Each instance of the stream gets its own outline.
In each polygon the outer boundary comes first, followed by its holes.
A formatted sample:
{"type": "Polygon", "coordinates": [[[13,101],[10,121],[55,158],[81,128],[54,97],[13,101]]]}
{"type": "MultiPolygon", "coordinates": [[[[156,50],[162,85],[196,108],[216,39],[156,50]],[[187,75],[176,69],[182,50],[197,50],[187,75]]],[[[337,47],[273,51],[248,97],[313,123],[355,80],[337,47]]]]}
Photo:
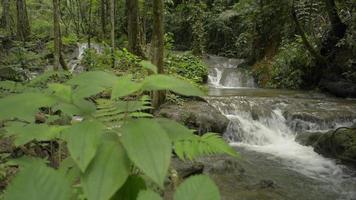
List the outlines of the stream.
{"type": "MultiPolygon", "coordinates": [[[[242,166],[250,173],[264,179],[273,181],[281,191],[283,199],[349,200],[356,199],[356,171],[345,166],[332,159],[326,158],[314,152],[313,148],[301,145],[296,140],[297,134],[313,132],[324,132],[341,127],[352,127],[356,122],[356,100],[348,99],[338,99],[314,92],[284,90],[258,89],[249,71],[239,66],[243,61],[214,56],[210,56],[205,60],[209,67],[209,96],[205,99],[229,119],[230,123],[224,136],[241,155],[242,166]]],[[[237,192],[236,199],[244,199],[244,195],[237,192]]]]}

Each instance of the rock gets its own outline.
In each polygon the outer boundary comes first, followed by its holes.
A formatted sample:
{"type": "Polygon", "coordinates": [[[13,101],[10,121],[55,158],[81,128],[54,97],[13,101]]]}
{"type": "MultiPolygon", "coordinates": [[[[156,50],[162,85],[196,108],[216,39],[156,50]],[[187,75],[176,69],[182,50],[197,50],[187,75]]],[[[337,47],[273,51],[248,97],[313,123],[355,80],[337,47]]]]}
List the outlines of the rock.
{"type": "MultiPolygon", "coordinates": [[[[219,188],[221,197],[222,200],[239,200],[243,199],[247,200],[264,199],[284,199],[280,193],[279,188],[274,181],[262,179],[258,176],[246,173],[241,160],[231,157],[223,155],[214,155],[216,156],[211,156],[199,158],[196,162],[186,161],[186,163],[175,158],[172,161],[172,167],[178,172],[178,176],[184,179],[189,178],[184,176],[188,174],[196,175],[197,174],[205,174],[211,177],[219,188]]],[[[165,191],[165,199],[169,199],[173,196],[172,187],[167,187],[165,191]]],[[[185,180],[180,180],[181,182],[185,180]]]]}
{"type": "Polygon", "coordinates": [[[313,146],[315,151],[320,154],[325,155],[323,156],[334,158],[340,160],[344,163],[352,166],[356,166],[356,128],[339,128],[334,131],[330,131],[326,133],[320,133],[304,134],[304,136],[298,136],[298,141],[301,141],[302,144],[310,146],[313,146]]]}
{"type": "Polygon", "coordinates": [[[322,80],[320,84],[322,88],[323,89],[332,94],[339,97],[346,97],[355,98],[356,96],[356,83],[354,83],[350,81],[342,80],[336,81],[322,80]]]}
{"type": "Polygon", "coordinates": [[[324,133],[318,132],[308,132],[304,133],[299,133],[296,138],[296,141],[301,144],[305,146],[310,146],[314,145],[314,144],[319,138],[324,133]]]}
{"type": "Polygon", "coordinates": [[[304,132],[308,130],[322,130],[333,129],[339,126],[340,123],[343,124],[346,122],[352,123],[356,118],[356,114],[354,105],[339,105],[335,104],[335,107],[331,108],[324,108],[322,103],[316,102],[309,102],[302,105],[301,103],[294,105],[288,105],[283,114],[287,121],[287,125],[293,130],[297,132],[304,132]]]}
{"type": "Polygon", "coordinates": [[[181,123],[192,129],[197,130],[199,135],[209,132],[213,132],[218,133],[222,135],[225,131],[229,123],[228,119],[216,109],[210,105],[206,102],[202,101],[185,101],[182,105],[172,104],[166,104],[160,107],[160,109],[154,114],[157,116],[169,118],[181,123]]]}

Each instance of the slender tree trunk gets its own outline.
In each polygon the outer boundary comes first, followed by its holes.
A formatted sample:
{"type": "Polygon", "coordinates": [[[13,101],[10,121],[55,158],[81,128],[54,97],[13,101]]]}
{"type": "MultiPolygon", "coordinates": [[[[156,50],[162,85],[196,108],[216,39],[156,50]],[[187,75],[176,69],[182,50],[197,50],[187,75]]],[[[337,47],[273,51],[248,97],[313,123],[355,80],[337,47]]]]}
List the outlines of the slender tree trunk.
{"type": "Polygon", "coordinates": [[[106,13],[107,9],[106,7],[107,5],[106,0],[101,0],[101,8],[100,6],[101,12],[100,10],[101,18],[101,24],[102,34],[102,38],[105,38],[106,34],[106,28],[107,20],[106,22],[107,11],[106,13]]]}
{"type": "Polygon", "coordinates": [[[110,0],[111,3],[110,8],[111,27],[111,52],[112,56],[111,54],[112,60],[112,67],[114,68],[116,67],[116,63],[114,54],[115,48],[115,0],[110,0]]]}
{"type": "MultiPolygon", "coordinates": [[[[157,70],[159,74],[163,74],[164,72],[164,39],[163,18],[163,0],[153,0],[153,50],[154,50],[152,62],[157,66],[157,70]]],[[[156,109],[165,102],[165,91],[158,91],[153,93],[152,102],[153,107],[156,109]]]]}
{"type": "Polygon", "coordinates": [[[132,53],[137,55],[141,57],[145,57],[142,49],[141,42],[140,33],[139,12],[139,1],[137,0],[126,0],[127,17],[128,31],[128,46],[129,44],[128,50],[132,53]]]}
{"type": "Polygon", "coordinates": [[[16,0],[17,14],[17,36],[18,40],[25,41],[27,40],[30,35],[30,27],[29,22],[26,5],[26,1],[24,0],[16,0]]]}
{"type": "Polygon", "coordinates": [[[53,17],[54,37],[54,70],[59,70],[59,65],[61,65],[64,70],[68,70],[68,68],[65,61],[61,51],[62,47],[61,35],[60,24],[60,15],[59,0],[53,0],[53,17]]]}
{"type": "Polygon", "coordinates": [[[54,70],[59,70],[60,60],[60,53],[61,55],[60,46],[60,32],[59,15],[60,17],[59,8],[59,0],[53,0],[53,18],[54,36],[54,70]]]}
{"type": "Polygon", "coordinates": [[[2,3],[3,10],[2,13],[1,22],[0,24],[2,28],[3,28],[10,33],[11,33],[10,18],[10,4],[9,0],[3,0],[2,3]]]}
{"type": "Polygon", "coordinates": [[[92,27],[91,28],[92,23],[92,0],[90,0],[89,3],[89,11],[88,16],[89,14],[88,19],[88,23],[87,21],[88,27],[87,33],[88,35],[88,47],[90,50],[91,46],[91,45],[92,29],[91,31],[92,27]]]}

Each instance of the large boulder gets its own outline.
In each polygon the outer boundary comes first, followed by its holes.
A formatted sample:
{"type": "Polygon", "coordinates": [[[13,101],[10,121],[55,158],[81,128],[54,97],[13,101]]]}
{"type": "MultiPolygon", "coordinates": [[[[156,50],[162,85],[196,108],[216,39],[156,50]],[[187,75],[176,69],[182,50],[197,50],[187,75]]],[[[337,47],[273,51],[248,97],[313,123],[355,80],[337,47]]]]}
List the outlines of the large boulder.
{"type": "Polygon", "coordinates": [[[329,80],[322,80],[320,84],[321,88],[334,95],[340,97],[352,97],[352,98],[356,97],[356,83],[346,80],[331,81],[329,80]]]}
{"type": "Polygon", "coordinates": [[[320,154],[325,155],[323,156],[334,158],[342,161],[343,163],[353,165],[351,166],[356,166],[356,128],[340,128],[333,131],[330,131],[326,133],[313,133],[301,134],[297,137],[297,141],[305,145],[309,146],[313,146],[315,151],[320,154]]]}
{"type": "MultiPolygon", "coordinates": [[[[240,160],[228,156],[216,155],[217,156],[212,156],[201,158],[195,161],[184,161],[174,158],[172,161],[172,168],[175,169],[179,177],[178,184],[191,176],[199,174],[204,174],[212,178],[219,189],[222,200],[239,200],[243,199],[247,200],[264,199],[284,199],[279,188],[273,180],[266,180],[253,174],[252,172],[248,171],[240,160]]],[[[168,183],[165,192],[165,199],[172,199],[173,193],[172,183],[168,183]]]]}
{"type": "Polygon", "coordinates": [[[155,114],[156,116],[161,117],[169,118],[181,123],[192,129],[197,130],[198,134],[201,135],[208,132],[213,132],[218,133],[222,135],[225,131],[229,123],[228,119],[216,109],[210,105],[206,102],[202,101],[186,101],[179,105],[170,103],[162,105],[159,110],[155,114]]]}

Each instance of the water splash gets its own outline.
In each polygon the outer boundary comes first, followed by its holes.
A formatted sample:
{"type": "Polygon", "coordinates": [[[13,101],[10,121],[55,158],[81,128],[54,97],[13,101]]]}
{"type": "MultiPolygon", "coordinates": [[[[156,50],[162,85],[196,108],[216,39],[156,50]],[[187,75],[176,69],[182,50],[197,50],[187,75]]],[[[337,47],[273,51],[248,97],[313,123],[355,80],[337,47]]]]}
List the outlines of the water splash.
{"type": "Polygon", "coordinates": [[[209,67],[209,72],[208,81],[210,85],[215,88],[227,88],[225,89],[234,88],[243,88],[241,87],[255,88],[255,83],[253,78],[250,74],[248,70],[240,67],[244,60],[235,59],[231,59],[222,57],[214,56],[209,56],[205,61],[209,67]]]}
{"type": "MultiPolygon", "coordinates": [[[[348,175],[349,171],[346,167],[339,165],[333,160],[325,158],[315,152],[312,147],[303,146],[295,141],[297,131],[288,125],[293,123],[287,120],[284,114],[285,109],[292,104],[296,104],[302,101],[305,105],[311,101],[301,99],[289,100],[277,98],[245,97],[207,97],[208,102],[230,119],[230,123],[225,134],[226,139],[234,146],[243,147],[249,150],[269,155],[269,158],[277,160],[287,168],[298,172],[308,177],[318,180],[327,184],[330,189],[343,194],[342,199],[351,199],[348,197],[356,196],[356,190],[355,179],[348,175]],[[352,189],[344,189],[349,186],[352,189]]],[[[309,126],[308,131],[313,131],[325,128],[332,128],[335,124],[328,127],[322,122],[311,121],[315,126],[309,126]]],[[[335,105],[333,101],[320,109],[329,107],[333,105],[334,109],[345,110],[344,104],[339,105],[335,105]]],[[[351,124],[353,120],[349,121],[350,117],[340,117],[340,125],[351,124]]],[[[307,119],[305,119],[304,123],[308,123],[307,119]]]]}

